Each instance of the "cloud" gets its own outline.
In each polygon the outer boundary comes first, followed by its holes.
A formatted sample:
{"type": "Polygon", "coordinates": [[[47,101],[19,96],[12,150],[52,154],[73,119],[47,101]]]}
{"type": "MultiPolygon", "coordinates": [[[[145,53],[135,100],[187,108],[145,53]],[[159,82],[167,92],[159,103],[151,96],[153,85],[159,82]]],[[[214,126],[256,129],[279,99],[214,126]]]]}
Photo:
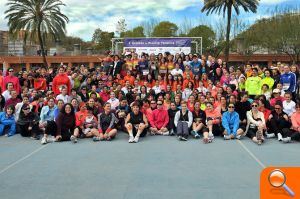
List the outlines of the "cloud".
{"type": "MultiPolygon", "coordinates": [[[[181,18],[188,15],[193,20],[201,16],[200,10],[203,4],[203,0],[163,0],[165,1],[157,0],[133,0],[129,1],[119,0],[101,0],[103,1],[87,0],[82,1],[74,0],[62,0],[67,6],[62,8],[63,13],[69,17],[70,21],[67,27],[67,34],[83,38],[86,40],[90,40],[95,29],[100,28],[106,31],[116,31],[116,24],[119,19],[124,18],[128,24],[127,28],[130,29],[149,19],[168,20],[181,23],[181,18]]],[[[7,8],[5,5],[8,0],[0,0],[0,29],[7,29],[7,22],[4,18],[4,12],[7,8]]],[[[260,3],[263,6],[269,6],[292,0],[261,0],[260,3]]],[[[212,18],[205,18],[210,21],[212,18]]],[[[257,13],[258,15],[263,13],[257,13]]]]}

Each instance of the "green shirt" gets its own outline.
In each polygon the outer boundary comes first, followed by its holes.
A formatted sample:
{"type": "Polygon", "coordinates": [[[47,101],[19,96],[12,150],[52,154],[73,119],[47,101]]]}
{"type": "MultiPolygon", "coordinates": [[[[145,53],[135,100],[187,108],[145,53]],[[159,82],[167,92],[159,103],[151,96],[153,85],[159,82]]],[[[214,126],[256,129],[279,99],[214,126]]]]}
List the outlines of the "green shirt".
{"type": "Polygon", "coordinates": [[[270,77],[266,77],[262,79],[261,82],[261,87],[265,84],[269,86],[269,90],[272,90],[274,83],[274,79],[270,77]]]}
{"type": "Polygon", "coordinates": [[[261,78],[257,76],[255,77],[248,77],[245,83],[245,89],[248,93],[248,95],[260,95],[261,93],[261,78]]]}

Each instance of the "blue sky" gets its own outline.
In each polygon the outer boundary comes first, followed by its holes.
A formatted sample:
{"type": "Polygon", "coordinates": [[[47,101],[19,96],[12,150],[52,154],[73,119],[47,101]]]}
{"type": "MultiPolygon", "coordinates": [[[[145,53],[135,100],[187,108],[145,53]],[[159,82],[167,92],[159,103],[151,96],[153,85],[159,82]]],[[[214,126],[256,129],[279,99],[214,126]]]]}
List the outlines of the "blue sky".
{"type": "MultiPolygon", "coordinates": [[[[69,17],[70,21],[67,27],[67,34],[73,36],[81,37],[85,40],[90,40],[95,29],[98,28],[108,31],[116,31],[116,24],[119,19],[125,19],[127,25],[127,29],[131,29],[152,18],[159,21],[168,20],[179,25],[183,24],[187,20],[195,26],[203,23],[213,25],[217,22],[225,22],[222,16],[215,15],[207,17],[206,15],[200,12],[203,5],[203,0],[133,0],[129,1],[119,0],[103,0],[99,1],[93,0],[85,0],[81,1],[77,0],[62,0],[67,5],[62,11],[69,17]]],[[[300,4],[300,0],[261,0],[257,14],[250,14],[242,13],[239,18],[240,18],[246,23],[252,23],[259,18],[271,16],[271,12],[276,6],[281,7],[295,7],[295,4],[299,6],[300,4]]],[[[4,19],[5,4],[7,3],[7,0],[0,0],[0,30],[8,30],[7,23],[4,19]]]]}

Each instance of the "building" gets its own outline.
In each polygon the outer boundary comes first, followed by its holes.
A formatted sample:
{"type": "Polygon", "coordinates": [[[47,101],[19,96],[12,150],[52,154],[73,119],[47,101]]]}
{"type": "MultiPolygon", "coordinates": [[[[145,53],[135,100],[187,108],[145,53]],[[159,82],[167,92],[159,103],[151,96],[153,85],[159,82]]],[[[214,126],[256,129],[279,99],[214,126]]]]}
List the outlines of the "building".
{"type": "Polygon", "coordinates": [[[37,45],[30,41],[24,41],[24,31],[21,31],[18,36],[14,39],[11,38],[8,31],[0,31],[0,55],[6,56],[4,55],[15,56],[34,55],[36,55],[39,48],[39,45],[37,45]]]}

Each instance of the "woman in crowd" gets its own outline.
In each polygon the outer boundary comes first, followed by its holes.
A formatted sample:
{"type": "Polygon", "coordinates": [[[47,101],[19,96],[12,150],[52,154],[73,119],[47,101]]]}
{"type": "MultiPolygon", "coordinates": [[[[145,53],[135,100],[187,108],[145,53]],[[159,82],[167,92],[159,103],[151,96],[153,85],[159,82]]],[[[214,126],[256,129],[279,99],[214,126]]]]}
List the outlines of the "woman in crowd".
{"type": "Polygon", "coordinates": [[[15,107],[13,106],[8,106],[5,110],[5,111],[0,113],[0,136],[4,135],[8,137],[15,135],[16,131],[16,124],[14,116],[15,107]]]}
{"type": "Polygon", "coordinates": [[[31,137],[31,138],[36,140],[39,139],[40,130],[39,127],[39,121],[40,119],[38,115],[34,112],[30,110],[30,106],[27,104],[23,104],[22,108],[21,106],[21,110],[17,123],[16,128],[18,133],[19,133],[24,137],[31,137]]]}
{"type": "Polygon", "coordinates": [[[48,105],[43,107],[40,114],[39,128],[42,130],[44,135],[43,136],[41,142],[41,144],[48,144],[46,143],[53,141],[49,139],[47,139],[49,135],[56,136],[56,130],[57,132],[56,125],[56,124],[54,120],[54,112],[56,108],[55,101],[55,99],[53,98],[49,98],[48,101],[48,105]]]}
{"type": "Polygon", "coordinates": [[[75,125],[76,120],[73,106],[69,103],[68,103],[64,105],[63,105],[62,109],[61,109],[59,114],[55,121],[57,126],[56,136],[56,140],[59,141],[67,141],[71,140],[73,143],[77,143],[77,138],[79,135],[80,134],[75,135],[74,133],[75,125]]]}
{"type": "Polygon", "coordinates": [[[282,136],[283,130],[284,132],[286,128],[289,129],[291,125],[288,116],[282,109],[283,108],[281,103],[279,102],[277,102],[274,107],[274,109],[269,116],[267,123],[268,129],[267,139],[268,138],[272,138],[276,136],[277,136],[279,141],[282,141],[282,136]]]}
{"type": "Polygon", "coordinates": [[[104,105],[104,112],[99,114],[98,117],[98,136],[94,136],[93,140],[96,141],[102,141],[104,140],[109,141],[116,137],[117,132],[116,125],[118,122],[118,120],[115,115],[111,110],[111,104],[107,102],[104,105]]]}
{"type": "Polygon", "coordinates": [[[266,123],[264,118],[264,114],[258,110],[258,103],[254,101],[251,105],[251,107],[252,107],[250,111],[247,111],[247,120],[246,135],[254,142],[260,145],[263,143],[264,139],[264,134],[263,136],[264,131],[266,128],[266,123]]]}
{"type": "Polygon", "coordinates": [[[130,112],[127,116],[125,120],[125,126],[127,131],[129,135],[129,139],[128,142],[131,143],[136,143],[138,142],[140,137],[142,137],[146,136],[147,132],[147,128],[149,127],[147,118],[146,117],[140,110],[139,104],[136,102],[135,101],[132,105],[132,112],[130,112]]]}
{"type": "Polygon", "coordinates": [[[219,136],[223,134],[223,128],[221,124],[221,118],[222,116],[220,112],[220,109],[214,109],[213,105],[211,102],[207,102],[206,104],[206,108],[205,112],[206,114],[206,118],[207,122],[206,123],[209,130],[209,133],[207,138],[206,136],[204,142],[207,143],[212,142],[214,138],[214,136],[219,136]]]}
{"type": "Polygon", "coordinates": [[[292,127],[289,129],[285,128],[282,133],[283,133],[283,140],[282,138],[283,143],[288,143],[292,141],[300,141],[300,105],[299,101],[296,105],[296,112],[293,113],[291,117],[291,119],[292,127]]]}
{"type": "Polygon", "coordinates": [[[240,121],[239,114],[233,109],[235,109],[235,105],[233,103],[229,103],[228,107],[228,111],[225,112],[222,116],[222,125],[224,129],[224,133],[223,131],[224,136],[224,140],[228,140],[233,139],[235,138],[240,139],[243,134],[245,129],[241,128],[240,127],[240,121]]]}
{"type": "Polygon", "coordinates": [[[296,110],[296,104],[293,100],[292,102],[292,94],[290,92],[286,92],[284,95],[285,100],[284,100],[282,104],[283,106],[283,111],[290,117],[296,110]]]}
{"type": "Polygon", "coordinates": [[[208,130],[206,126],[206,115],[204,111],[200,109],[200,102],[196,102],[194,107],[193,116],[193,122],[191,134],[193,135],[195,139],[199,139],[201,134],[203,134],[203,138],[204,137],[208,138],[208,130]]]}
{"type": "Polygon", "coordinates": [[[189,129],[191,128],[193,120],[193,116],[192,112],[189,111],[187,107],[187,103],[184,101],[182,101],[181,104],[181,110],[178,111],[175,116],[174,121],[175,126],[177,129],[177,135],[179,140],[182,141],[187,141],[189,133],[189,129]]]}
{"type": "Polygon", "coordinates": [[[170,104],[170,108],[168,110],[169,123],[168,124],[168,129],[170,133],[168,134],[171,136],[175,135],[176,131],[176,127],[174,122],[175,116],[178,111],[179,110],[174,102],[171,102],[170,104]]]}

